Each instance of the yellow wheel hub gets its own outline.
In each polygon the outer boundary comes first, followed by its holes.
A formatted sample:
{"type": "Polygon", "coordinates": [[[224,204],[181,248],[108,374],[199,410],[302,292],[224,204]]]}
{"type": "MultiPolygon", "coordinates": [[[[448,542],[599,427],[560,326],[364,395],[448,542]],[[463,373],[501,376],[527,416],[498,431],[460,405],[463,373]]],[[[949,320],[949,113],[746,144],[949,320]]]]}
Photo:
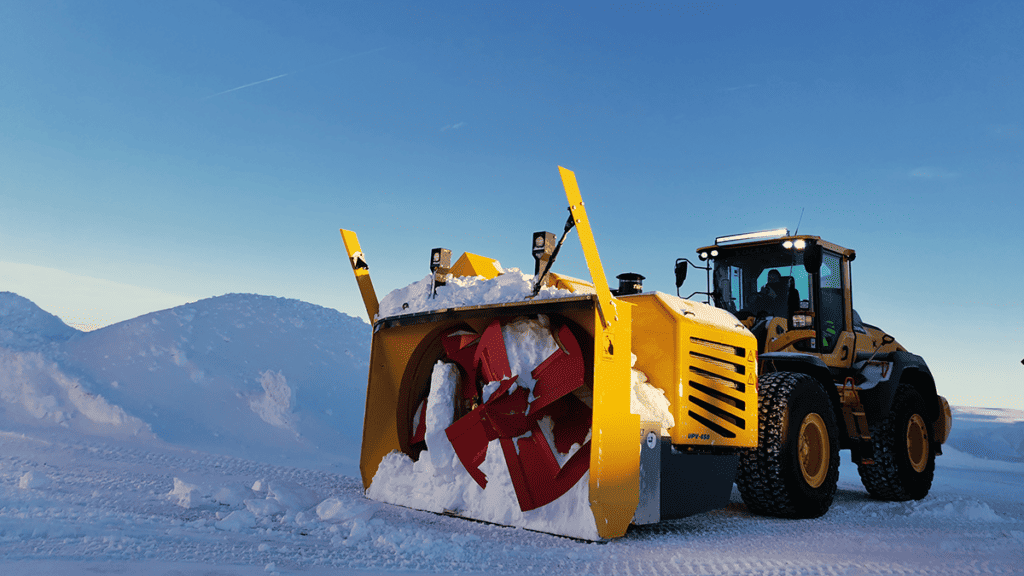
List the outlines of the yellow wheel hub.
{"type": "Polygon", "coordinates": [[[930,450],[927,429],[921,416],[915,413],[910,418],[907,426],[906,435],[906,441],[908,457],[911,465],[914,470],[919,473],[923,472],[927,466],[929,451],[930,450]]]}
{"type": "Polygon", "coordinates": [[[798,440],[798,454],[801,473],[808,485],[812,488],[818,488],[823,484],[829,469],[830,443],[824,420],[816,413],[810,413],[802,420],[798,440]]]}

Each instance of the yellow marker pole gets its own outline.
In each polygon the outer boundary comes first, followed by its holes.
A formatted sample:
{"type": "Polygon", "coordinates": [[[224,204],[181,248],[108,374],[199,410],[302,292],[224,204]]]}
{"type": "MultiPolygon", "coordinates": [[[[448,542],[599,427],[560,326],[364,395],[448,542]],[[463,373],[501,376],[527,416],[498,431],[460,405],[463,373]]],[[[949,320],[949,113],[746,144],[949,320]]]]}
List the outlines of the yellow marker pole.
{"type": "Polygon", "coordinates": [[[379,303],[374,290],[365,258],[361,250],[357,235],[354,231],[340,229],[349,259],[371,324],[372,324],[379,311],[379,303]]]}

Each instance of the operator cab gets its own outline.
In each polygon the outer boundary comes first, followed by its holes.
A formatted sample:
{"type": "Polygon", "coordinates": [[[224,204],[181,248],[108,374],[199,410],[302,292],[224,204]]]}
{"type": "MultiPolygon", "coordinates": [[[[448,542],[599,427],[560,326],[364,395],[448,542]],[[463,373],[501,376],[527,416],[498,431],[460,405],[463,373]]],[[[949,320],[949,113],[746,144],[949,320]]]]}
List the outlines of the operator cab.
{"type": "MultiPolygon", "coordinates": [[[[730,312],[748,327],[758,340],[759,351],[792,351],[828,355],[834,352],[843,332],[849,331],[854,322],[850,306],[849,262],[855,258],[855,252],[808,235],[790,235],[787,228],[717,238],[714,245],[697,249],[698,257],[707,263],[709,303],[730,312]]],[[[844,360],[851,357],[847,348],[844,360]]]]}

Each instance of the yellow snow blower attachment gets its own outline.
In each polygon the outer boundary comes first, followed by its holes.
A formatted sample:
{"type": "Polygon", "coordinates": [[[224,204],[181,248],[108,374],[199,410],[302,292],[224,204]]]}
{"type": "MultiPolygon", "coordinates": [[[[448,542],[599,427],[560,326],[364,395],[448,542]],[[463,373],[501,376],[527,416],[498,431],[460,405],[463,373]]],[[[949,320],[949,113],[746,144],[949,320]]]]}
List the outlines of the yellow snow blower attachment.
{"type": "Polygon", "coordinates": [[[547,231],[533,234],[534,276],[503,269],[493,260],[467,252],[452,266],[449,250],[436,249],[431,253],[430,276],[377,302],[365,260],[354,231],[341,231],[373,329],[360,468],[367,497],[414,508],[590,540],[621,537],[630,524],[646,524],[727,506],[740,450],[757,445],[756,339],[727,312],[659,292],[643,292],[635,273],[614,292],[608,285],[574,173],[559,167],[570,213],[560,241],[547,231]],[[592,282],[549,272],[570,229],[577,230],[592,282]]]}

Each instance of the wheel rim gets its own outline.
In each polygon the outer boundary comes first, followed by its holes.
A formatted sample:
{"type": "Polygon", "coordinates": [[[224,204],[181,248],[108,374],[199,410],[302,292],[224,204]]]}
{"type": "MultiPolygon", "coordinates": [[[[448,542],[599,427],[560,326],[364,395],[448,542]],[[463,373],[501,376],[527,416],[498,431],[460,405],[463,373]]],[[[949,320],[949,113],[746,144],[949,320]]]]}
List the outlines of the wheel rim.
{"type": "Polygon", "coordinates": [[[798,450],[800,469],[804,479],[811,488],[818,488],[824,483],[829,467],[829,456],[830,444],[825,424],[821,416],[816,413],[811,413],[806,416],[801,424],[798,440],[798,450]]]}
{"type": "Polygon", "coordinates": [[[924,472],[927,464],[929,449],[929,441],[926,427],[922,417],[915,413],[910,418],[908,424],[906,434],[908,458],[913,469],[918,473],[924,472]]]}

